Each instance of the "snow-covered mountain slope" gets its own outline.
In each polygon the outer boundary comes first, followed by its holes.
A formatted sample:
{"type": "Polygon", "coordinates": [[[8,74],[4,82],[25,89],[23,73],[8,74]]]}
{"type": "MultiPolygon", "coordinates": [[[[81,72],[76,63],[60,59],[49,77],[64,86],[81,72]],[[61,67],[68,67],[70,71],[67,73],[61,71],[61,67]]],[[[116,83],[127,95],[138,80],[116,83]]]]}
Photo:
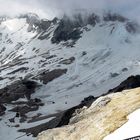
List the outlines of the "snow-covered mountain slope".
{"type": "MultiPolygon", "coordinates": [[[[105,14],[104,16],[100,16],[93,14],[83,18],[81,15],[76,15],[71,21],[66,15],[60,20],[56,18],[51,21],[41,19],[35,14],[28,14],[13,18],[1,18],[0,23],[0,88],[10,96],[11,88],[15,86],[18,91],[18,86],[12,83],[22,80],[23,79],[35,81],[42,86],[36,89],[35,93],[31,95],[31,99],[39,98],[45,106],[40,106],[36,109],[26,113],[26,118],[24,123],[19,123],[19,117],[13,124],[7,120],[14,117],[16,113],[7,111],[17,106],[17,102],[22,102],[21,106],[27,102],[26,98],[19,96],[14,99],[11,97],[4,97],[0,98],[1,101],[7,109],[5,113],[1,118],[0,128],[4,128],[9,134],[4,138],[2,130],[0,133],[0,139],[4,140],[9,139],[12,135],[14,140],[23,133],[19,133],[13,136],[16,131],[20,129],[29,128],[47,122],[48,120],[43,120],[32,123],[27,123],[37,116],[42,117],[67,109],[76,105],[85,97],[90,95],[97,96],[107,92],[111,88],[116,86],[131,75],[135,75],[140,73],[140,57],[139,53],[140,49],[140,28],[138,24],[116,14],[105,14]],[[6,86],[13,84],[12,86],[8,87],[8,93],[6,86]],[[13,126],[17,126],[18,123],[19,127],[11,127],[13,126]],[[8,102],[4,101],[8,98],[8,102]]],[[[25,140],[25,137],[23,137],[19,138],[25,140]]],[[[26,139],[31,139],[30,137],[26,139]]],[[[2,96],[1,91],[0,94],[2,96]]]]}

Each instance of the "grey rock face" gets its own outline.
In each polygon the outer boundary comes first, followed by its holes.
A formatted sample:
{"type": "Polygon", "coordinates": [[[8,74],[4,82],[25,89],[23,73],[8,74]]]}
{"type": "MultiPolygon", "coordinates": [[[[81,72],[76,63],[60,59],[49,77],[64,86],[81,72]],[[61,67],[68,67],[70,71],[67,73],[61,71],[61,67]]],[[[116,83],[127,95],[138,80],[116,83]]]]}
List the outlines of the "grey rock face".
{"type": "Polygon", "coordinates": [[[98,24],[100,22],[100,20],[99,16],[98,16],[93,13],[94,14],[92,14],[88,17],[87,22],[89,25],[95,26],[97,22],[98,24]]]}
{"type": "Polygon", "coordinates": [[[139,32],[140,32],[140,27],[137,23],[133,22],[127,22],[126,25],[126,29],[129,33],[133,34],[139,32]]]}
{"type": "Polygon", "coordinates": [[[64,16],[62,20],[60,22],[57,28],[54,32],[53,38],[51,39],[52,43],[60,43],[62,41],[66,41],[70,39],[75,40],[79,39],[82,32],[81,32],[79,28],[78,30],[78,23],[76,23],[70,20],[68,17],[64,16]]]}
{"type": "Polygon", "coordinates": [[[57,78],[61,76],[67,72],[67,69],[56,69],[54,70],[53,70],[49,72],[47,71],[48,72],[44,72],[40,74],[39,75],[39,76],[35,78],[35,79],[39,80],[43,82],[43,84],[47,84],[48,82],[52,81],[57,78]]]}
{"type": "Polygon", "coordinates": [[[35,92],[35,88],[37,87],[37,83],[33,81],[31,81],[21,80],[17,81],[6,87],[2,89],[0,89],[0,102],[3,103],[12,103],[10,102],[15,101],[19,99],[20,98],[22,98],[27,97],[25,98],[30,99],[31,94],[35,92]]]}
{"type": "Polygon", "coordinates": [[[114,88],[109,90],[108,93],[115,92],[120,92],[127,89],[131,89],[135,88],[140,87],[140,75],[135,75],[137,76],[131,76],[126,79],[126,80],[121,83],[120,82],[120,86],[119,84],[118,86],[114,88]]]}
{"type": "Polygon", "coordinates": [[[115,21],[124,22],[128,20],[128,19],[118,14],[117,14],[108,13],[103,16],[104,21],[115,21]]]}
{"type": "Polygon", "coordinates": [[[71,64],[75,61],[75,57],[70,57],[72,58],[66,59],[61,61],[60,64],[64,64],[67,65],[71,64]]]}
{"type": "Polygon", "coordinates": [[[74,15],[72,19],[71,19],[65,15],[64,16],[60,21],[58,26],[56,30],[54,32],[53,38],[51,39],[52,43],[60,43],[62,41],[66,41],[71,39],[72,40],[78,40],[81,36],[82,33],[81,28],[89,24],[90,25],[95,26],[96,24],[96,23],[100,22],[100,18],[97,15],[93,14],[90,15],[85,18],[83,18],[81,14],[77,14],[75,15],[74,15]]]}
{"type": "Polygon", "coordinates": [[[0,115],[1,117],[4,113],[5,115],[6,107],[4,105],[0,104],[0,115]]]}

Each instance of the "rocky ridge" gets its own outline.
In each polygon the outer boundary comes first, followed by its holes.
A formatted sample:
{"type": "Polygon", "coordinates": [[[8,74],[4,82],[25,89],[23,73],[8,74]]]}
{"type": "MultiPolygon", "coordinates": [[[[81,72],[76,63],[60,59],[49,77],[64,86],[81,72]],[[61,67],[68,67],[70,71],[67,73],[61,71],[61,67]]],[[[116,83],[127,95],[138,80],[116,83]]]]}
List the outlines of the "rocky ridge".
{"type": "Polygon", "coordinates": [[[71,119],[68,125],[63,127],[45,131],[39,134],[38,138],[36,139],[41,140],[55,140],[53,139],[62,140],[103,140],[103,138],[111,133],[120,127],[128,121],[127,116],[136,110],[140,108],[140,88],[135,88],[137,89],[127,90],[113,94],[112,94],[98,98],[88,109],[85,107],[80,110],[81,111],[76,111],[74,115],[71,119]]]}

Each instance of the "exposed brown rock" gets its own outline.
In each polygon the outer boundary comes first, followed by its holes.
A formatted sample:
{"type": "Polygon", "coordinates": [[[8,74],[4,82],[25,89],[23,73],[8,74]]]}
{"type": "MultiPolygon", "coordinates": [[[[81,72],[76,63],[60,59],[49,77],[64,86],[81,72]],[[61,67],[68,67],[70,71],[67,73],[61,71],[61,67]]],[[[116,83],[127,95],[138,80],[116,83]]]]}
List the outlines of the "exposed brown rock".
{"type": "Polygon", "coordinates": [[[140,88],[129,90],[128,90],[114,94],[110,94],[106,96],[102,97],[101,97],[94,102],[89,109],[84,108],[72,118],[68,126],[52,129],[45,131],[40,134],[39,135],[37,139],[40,140],[54,140],[52,139],[61,140],[101,140],[108,135],[120,127],[128,121],[127,116],[136,110],[140,108],[140,88]]]}

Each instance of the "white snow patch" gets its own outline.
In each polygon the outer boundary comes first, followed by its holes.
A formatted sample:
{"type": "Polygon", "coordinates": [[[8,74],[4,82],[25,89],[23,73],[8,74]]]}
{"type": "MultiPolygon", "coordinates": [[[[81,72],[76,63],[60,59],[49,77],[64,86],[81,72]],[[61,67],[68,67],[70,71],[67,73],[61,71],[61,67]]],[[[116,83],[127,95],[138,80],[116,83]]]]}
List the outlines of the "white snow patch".
{"type": "Polygon", "coordinates": [[[104,138],[104,140],[121,140],[130,138],[138,136],[140,136],[140,109],[137,110],[128,116],[128,120],[129,119],[127,123],[125,124],[120,128],[116,130],[116,131],[104,138]]]}

